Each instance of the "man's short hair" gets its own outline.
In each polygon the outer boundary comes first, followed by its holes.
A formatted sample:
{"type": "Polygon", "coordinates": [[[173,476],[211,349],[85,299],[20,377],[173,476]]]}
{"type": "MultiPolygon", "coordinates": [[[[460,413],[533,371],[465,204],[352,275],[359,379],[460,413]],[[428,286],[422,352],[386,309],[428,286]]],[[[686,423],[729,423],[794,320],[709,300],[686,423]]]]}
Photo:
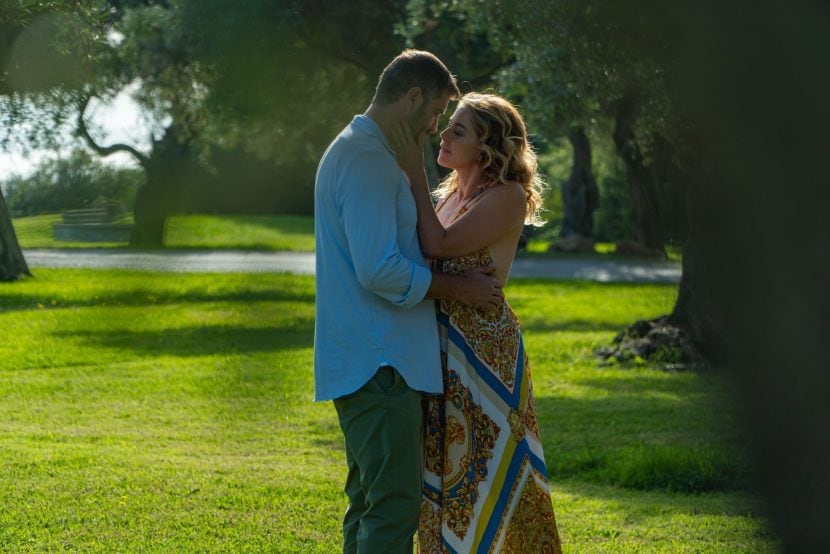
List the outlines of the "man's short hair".
{"type": "Polygon", "coordinates": [[[451,93],[452,98],[458,98],[460,94],[455,78],[441,60],[431,52],[411,49],[407,49],[393,59],[386,67],[381,74],[378,81],[373,102],[383,105],[387,105],[396,101],[413,87],[420,87],[424,96],[424,100],[428,102],[441,96],[445,93],[451,93]]]}

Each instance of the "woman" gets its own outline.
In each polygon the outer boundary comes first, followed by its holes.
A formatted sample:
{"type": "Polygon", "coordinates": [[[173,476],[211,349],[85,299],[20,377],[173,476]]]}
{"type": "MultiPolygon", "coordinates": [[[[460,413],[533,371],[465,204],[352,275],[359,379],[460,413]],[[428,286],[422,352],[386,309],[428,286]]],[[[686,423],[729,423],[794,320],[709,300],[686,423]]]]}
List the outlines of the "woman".
{"type": "MultiPolygon", "coordinates": [[[[427,405],[424,489],[419,539],[421,553],[444,552],[561,552],[536,418],[531,379],[516,316],[505,301],[494,311],[477,310],[453,301],[437,302],[441,340],[444,395],[431,397],[427,405]]],[[[418,209],[418,230],[423,252],[445,273],[461,273],[473,267],[492,264],[500,281],[506,281],[524,223],[539,223],[541,180],[536,170],[536,157],[528,143],[525,125],[514,105],[496,95],[468,94],[463,97],[442,134],[438,163],[453,170],[436,192],[439,204],[433,208],[424,171],[421,143],[401,128],[394,137],[401,165],[409,178],[418,209]]]]}

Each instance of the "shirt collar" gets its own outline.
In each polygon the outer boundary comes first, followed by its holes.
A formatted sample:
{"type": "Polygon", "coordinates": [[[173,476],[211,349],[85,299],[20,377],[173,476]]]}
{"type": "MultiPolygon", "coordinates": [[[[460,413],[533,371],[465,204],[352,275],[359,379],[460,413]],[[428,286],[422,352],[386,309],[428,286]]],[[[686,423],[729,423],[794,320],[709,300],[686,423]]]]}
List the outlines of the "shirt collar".
{"type": "Polygon", "coordinates": [[[352,123],[353,125],[362,131],[378,139],[389,152],[394,156],[396,154],[389,144],[385,135],[379,125],[371,118],[363,114],[359,114],[354,116],[352,123]]]}

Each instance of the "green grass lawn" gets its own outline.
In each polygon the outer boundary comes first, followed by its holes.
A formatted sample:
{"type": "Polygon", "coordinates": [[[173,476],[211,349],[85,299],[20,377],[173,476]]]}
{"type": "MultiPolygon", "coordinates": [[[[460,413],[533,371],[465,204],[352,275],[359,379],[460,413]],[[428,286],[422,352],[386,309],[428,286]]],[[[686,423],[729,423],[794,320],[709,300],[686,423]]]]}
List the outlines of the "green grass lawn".
{"type": "MultiPolygon", "coordinates": [[[[177,275],[131,272],[40,269],[34,279],[0,286],[0,450],[0,551],[167,552],[336,552],[339,548],[339,520],[345,508],[345,454],[332,404],[312,404],[313,277],[282,275],[177,275]]],[[[676,287],[659,285],[616,285],[515,279],[506,292],[524,324],[527,349],[531,357],[540,424],[562,538],[567,552],[773,552],[776,546],[753,495],[745,491],[748,470],[725,381],[719,374],[666,373],[656,368],[599,368],[591,355],[593,347],[608,342],[625,322],[666,312],[674,302],[676,287]]]]}
{"type": "MultiPolygon", "coordinates": [[[[314,251],[313,220],[312,216],[187,215],[169,217],[166,229],[165,246],[169,248],[274,250],[286,251],[314,251]]],[[[61,221],[59,213],[18,218],[13,221],[22,248],[115,248],[128,247],[127,243],[103,243],[55,241],[52,235],[52,225],[61,221]]],[[[520,255],[526,257],[550,257],[589,258],[615,260],[629,260],[632,258],[615,254],[616,245],[612,243],[596,243],[594,254],[570,254],[548,251],[550,240],[542,236],[532,238],[520,255]]],[[[669,260],[679,262],[681,258],[680,249],[674,246],[666,246],[669,260]]],[[[648,263],[656,260],[646,259],[648,263]]]]}
{"type": "Polygon", "coordinates": [[[62,221],[61,214],[47,214],[13,219],[13,225],[21,247],[26,248],[113,248],[124,247],[127,243],[109,242],[92,242],[58,241],[53,238],[53,225],[62,221]]]}
{"type": "MultiPolygon", "coordinates": [[[[169,217],[165,233],[165,246],[171,248],[249,249],[293,251],[314,251],[313,218],[309,216],[205,216],[189,215],[169,217]]],[[[56,241],[52,234],[52,224],[62,221],[59,214],[15,218],[13,222],[22,248],[103,248],[126,247],[128,243],[109,243],[56,241]]]]}
{"type": "Polygon", "coordinates": [[[314,236],[313,218],[309,216],[197,216],[174,216],[168,222],[166,232],[166,246],[173,248],[223,248],[302,251],[314,251],[314,236]]]}
{"type": "MultiPolygon", "coordinates": [[[[539,236],[531,237],[519,255],[525,257],[564,257],[582,259],[625,260],[639,259],[636,256],[617,254],[617,244],[612,242],[598,242],[594,244],[594,252],[564,252],[550,251],[551,239],[543,234],[539,236]]],[[[651,258],[641,258],[645,262],[655,262],[666,261],[680,263],[682,259],[682,246],[667,244],[665,248],[666,260],[651,258]]]]}

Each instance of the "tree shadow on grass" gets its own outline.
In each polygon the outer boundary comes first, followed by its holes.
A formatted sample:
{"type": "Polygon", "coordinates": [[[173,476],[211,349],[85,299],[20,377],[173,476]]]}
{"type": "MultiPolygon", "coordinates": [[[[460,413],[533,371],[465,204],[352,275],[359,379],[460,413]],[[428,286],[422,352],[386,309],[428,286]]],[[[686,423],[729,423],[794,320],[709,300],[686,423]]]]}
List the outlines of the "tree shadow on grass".
{"type": "Polygon", "coordinates": [[[313,235],[314,231],[313,224],[313,218],[309,216],[284,216],[213,216],[219,220],[227,222],[233,225],[243,224],[249,226],[259,227],[284,233],[297,234],[306,234],[313,235]]]}
{"type": "Polygon", "coordinates": [[[722,415],[729,411],[727,398],[699,388],[696,392],[676,383],[666,383],[654,378],[645,377],[632,383],[622,382],[622,389],[617,388],[618,381],[607,384],[596,381],[611,393],[590,397],[536,396],[537,415],[549,470],[554,480],[562,478],[645,491],[658,490],[686,493],[729,491],[746,491],[752,489],[754,472],[748,452],[732,419],[722,415]]]}
{"type": "Polygon", "coordinates": [[[560,321],[552,321],[541,318],[525,318],[521,323],[522,331],[541,332],[618,332],[625,326],[617,322],[603,321],[599,321],[592,319],[576,319],[560,321]]]}
{"type": "MultiPolygon", "coordinates": [[[[665,527],[669,521],[678,516],[697,517],[702,515],[726,517],[743,517],[758,520],[760,528],[755,531],[755,538],[772,546],[775,541],[774,531],[766,522],[766,507],[759,494],[738,492],[703,494],[680,494],[664,491],[632,491],[602,484],[590,483],[572,479],[557,480],[553,478],[550,486],[554,496],[554,508],[560,521],[567,520],[567,502],[564,507],[556,505],[556,495],[560,493],[571,497],[595,499],[601,502],[603,512],[620,514],[626,527],[643,527],[649,529],[665,527]]],[[[625,531],[616,526],[612,529],[594,529],[596,539],[603,537],[611,538],[625,531]]],[[[701,544],[729,537],[701,537],[701,544]]],[[[779,551],[773,548],[770,552],[779,551]]]]}
{"type": "Polygon", "coordinates": [[[653,402],[652,398],[656,394],[671,395],[691,407],[697,403],[701,402],[700,396],[723,398],[729,393],[725,380],[715,380],[713,375],[711,381],[706,374],[695,374],[692,378],[680,382],[676,379],[666,378],[672,374],[656,370],[628,369],[617,366],[622,378],[616,379],[603,378],[599,376],[573,379],[574,384],[613,394],[618,398],[630,396],[632,401],[636,402],[638,398],[645,404],[653,402]]]}
{"type": "MultiPolygon", "coordinates": [[[[649,282],[623,282],[619,281],[599,282],[590,280],[572,279],[556,279],[532,277],[511,277],[509,282],[524,285],[549,287],[551,285],[571,291],[591,290],[600,289],[605,290],[622,289],[626,290],[633,289],[641,289],[666,288],[668,289],[677,288],[677,283],[649,282]]],[[[539,256],[532,254],[527,258],[555,258],[558,256],[539,256]]],[[[506,295],[511,298],[509,291],[506,295]]],[[[506,286],[509,290],[510,285],[506,286]]]]}
{"type": "Polygon", "coordinates": [[[308,348],[313,345],[313,320],[294,320],[291,327],[259,327],[225,326],[209,325],[147,331],[116,330],[104,331],[64,331],[55,333],[57,337],[75,339],[87,346],[104,349],[129,350],[140,356],[174,355],[183,357],[213,355],[247,354],[291,350],[308,348]]]}

